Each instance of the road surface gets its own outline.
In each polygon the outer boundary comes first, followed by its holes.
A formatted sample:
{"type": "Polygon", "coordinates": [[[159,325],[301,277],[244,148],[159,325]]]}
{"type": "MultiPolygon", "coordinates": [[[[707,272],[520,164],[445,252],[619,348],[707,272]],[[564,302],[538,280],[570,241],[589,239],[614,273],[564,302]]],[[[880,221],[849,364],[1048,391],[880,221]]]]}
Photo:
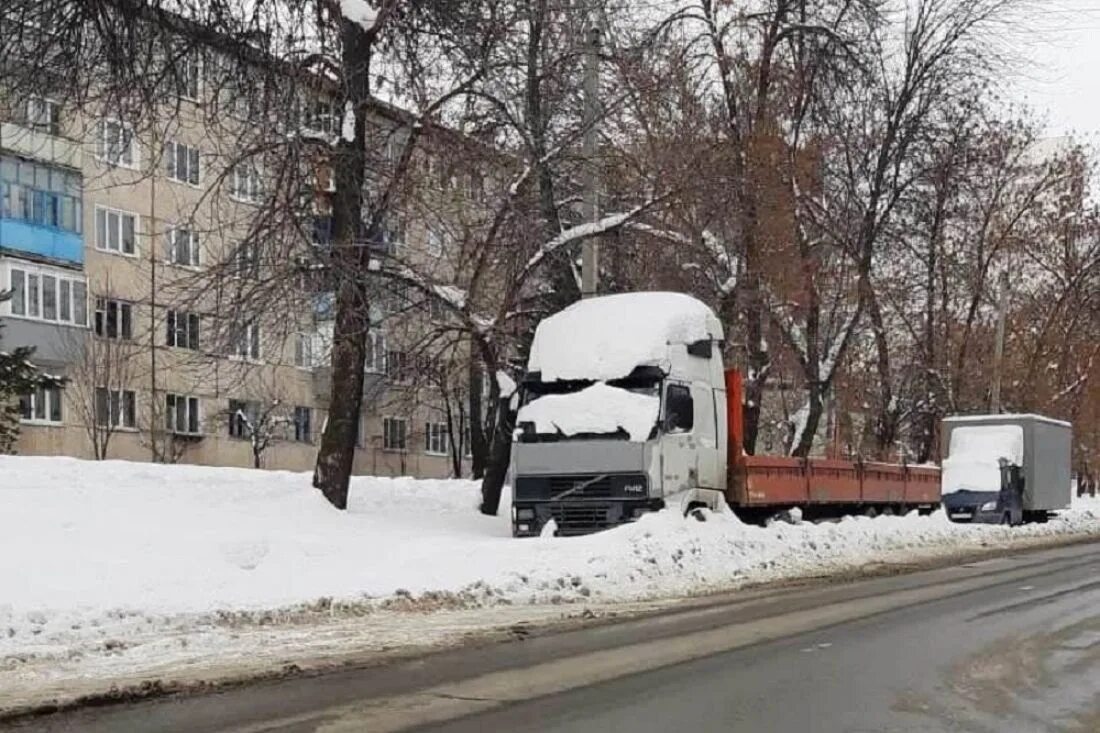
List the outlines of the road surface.
{"type": "Polygon", "coordinates": [[[534,732],[821,731],[1060,731],[1090,733],[1100,730],[1100,543],[1008,556],[949,568],[843,584],[734,594],[707,606],[654,617],[473,649],[459,650],[383,668],[349,670],[321,677],[266,683],[219,694],[89,710],[28,721],[13,727],[20,731],[243,733],[379,733],[404,729],[438,733],[534,732]]]}

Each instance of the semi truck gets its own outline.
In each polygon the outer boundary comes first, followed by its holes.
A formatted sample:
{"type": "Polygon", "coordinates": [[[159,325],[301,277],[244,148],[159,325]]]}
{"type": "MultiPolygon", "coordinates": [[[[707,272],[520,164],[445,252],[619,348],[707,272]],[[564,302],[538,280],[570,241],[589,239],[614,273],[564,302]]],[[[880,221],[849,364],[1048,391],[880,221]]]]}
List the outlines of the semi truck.
{"type": "Polygon", "coordinates": [[[645,513],[671,506],[687,515],[703,508],[722,510],[728,505],[743,519],[755,521],[798,507],[807,518],[857,512],[870,515],[933,510],[940,502],[940,470],[935,467],[831,459],[746,455],[742,448],[742,377],[738,371],[724,368],[722,359],[723,327],[709,307],[685,294],[649,292],[605,296],[583,300],[544,320],[537,326],[522,386],[512,454],[513,535],[538,536],[552,520],[556,535],[585,534],[634,520],[645,513]]]}
{"type": "Polygon", "coordinates": [[[941,432],[943,461],[942,484],[942,505],[952,521],[1009,524],[1046,521],[1050,513],[1067,507],[1071,501],[1071,469],[1072,427],[1069,423],[1038,415],[993,414],[945,418],[941,432]]]}

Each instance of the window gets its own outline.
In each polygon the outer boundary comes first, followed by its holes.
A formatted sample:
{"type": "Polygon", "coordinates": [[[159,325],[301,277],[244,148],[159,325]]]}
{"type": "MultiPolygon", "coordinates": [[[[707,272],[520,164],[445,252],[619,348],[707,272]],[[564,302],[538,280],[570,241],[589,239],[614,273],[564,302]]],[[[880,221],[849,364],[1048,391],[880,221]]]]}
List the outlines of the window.
{"type": "Polygon", "coordinates": [[[19,402],[20,416],[23,421],[27,422],[60,424],[62,420],[62,393],[60,387],[52,387],[40,386],[34,392],[20,397],[19,402]]]}
{"type": "Polygon", "coordinates": [[[337,131],[337,119],[334,104],[331,100],[306,96],[301,101],[302,117],[301,121],[303,129],[327,135],[334,135],[337,131]]]}
{"type": "Polygon", "coordinates": [[[12,315],[17,315],[21,316],[26,315],[26,275],[24,271],[13,268],[10,272],[10,287],[11,291],[10,306],[12,315]]]}
{"type": "Polygon", "coordinates": [[[407,420],[403,418],[385,417],[383,420],[383,449],[389,451],[403,451],[407,450],[407,420]]]}
{"type": "Polygon", "coordinates": [[[98,337],[120,340],[132,340],[132,304],[126,301],[97,297],[96,301],[95,322],[95,332],[98,337]]]}
{"type": "Polygon", "coordinates": [[[425,423],[425,453],[433,455],[446,455],[448,452],[448,428],[446,423],[430,422],[425,423]]]}
{"type": "Polygon", "coordinates": [[[308,334],[300,333],[295,335],[295,351],[294,362],[296,367],[308,369],[314,367],[312,337],[308,334]]]}
{"type": "Polygon", "coordinates": [[[409,375],[408,371],[407,356],[406,352],[395,350],[390,350],[386,352],[386,361],[385,365],[387,377],[391,382],[399,383],[405,381],[409,375]]]}
{"type": "Polygon", "coordinates": [[[56,321],[58,313],[58,303],[57,280],[55,276],[42,274],[41,278],[42,288],[42,308],[41,313],[44,320],[56,321]]]}
{"type": "Polygon", "coordinates": [[[7,284],[0,282],[0,290],[9,289],[11,294],[8,307],[10,315],[84,326],[87,322],[85,286],[83,282],[62,274],[65,270],[32,269],[32,267],[10,267],[7,284]]]}
{"type": "Polygon", "coordinates": [[[435,257],[441,256],[444,250],[443,239],[443,234],[433,229],[428,230],[427,248],[428,254],[435,257]]]}
{"type": "Polygon", "coordinates": [[[445,319],[447,314],[447,309],[442,299],[434,295],[430,295],[427,301],[429,318],[433,321],[439,322],[445,319]]]}
{"type": "Polygon", "coordinates": [[[228,409],[229,416],[228,425],[230,437],[246,439],[250,438],[259,420],[260,407],[258,403],[253,401],[229,400],[228,409]]]}
{"type": "Polygon", "coordinates": [[[181,54],[177,52],[172,59],[175,62],[173,72],[174,91],[178,96],[193,100],[198,100],[200,88],[201,66],[199,53],[194,49],[181,54]]]}
{"type": "Polygon", "coordinates": [[[60,134],[60,108],[57,102],[41,97],[32,97],[26,101],[25,110],[25,122],[27,126],[37,131],[56,136],[60,134]]]}
{"type": "Polygon", "coordinates": [[[240,242],[234,251],[233,275],[237,277],[254,279],[258,276],[259,256],[257,242],[240,242]]]}
{"type": "Polygon", "coordinates": [[[386,343],[385,336],[381,333],[373,331],[368,334],[367,342],[366,365],[366,371],[371,373],[382,374],[386,373],[386,343]]]}
{"type": "Polygon", "coordinates": [[[240,163],[233,167],[229,180],[231,197],[244,202],[259,203],[263,201],[263,186],[259,171],[253,163],[240,163]]]}
{"type": "Polygon", "coordinates": [[[40,227],[52,227],[78,234],[82,232],[82,179],[81,174],[63,170],[47,165],[0,154],[0,216],[21,221],[40,227]]]}
{"type": "Polygon", "coordinates": [[[294,424],[294,440],[300,442],[312,442],[311,423],[311,408],[297,405],[294,409],[294,414],[293,418],[294,424]]]}
{"type": "Polygon", "coordinates": [[[99,126],[99,136],[97,148],[97,155],[101,159],[112,165],[131,168],[136,166],[135,142],[132,128],[118,120],[102,120],[99,126]]]}
{"type": "Polygon", "coordinates": [[[694,416],[693,402],[690,390],[687,386],[673,384],[668,386],[666,394],[665,417],[665,431],[671,433],[685,433],[693,430],[694,416]]]}
{"type": "Polygon", "coordinates": [[[238,325],[235,332],[232,355],[240,358],[256,360],[260,359],[260,326],[252,321],[238,325]]]}
{"type": "Polygon", "coordinates": [[[95,392],[96,426],[104,427],[132,429],[136,428],[135,401],[135,393],[130,390],[113,390],[97,386],[95,392]]]}
{"type": "Polygon", "coordinates": [[[178,142],[167,142],[164,147],[166,174],[169,179],[195,186],[200,183],[200,155],[198,149],[178,142]]]}
{"type": "Polygon", "coordinates": [[[174,310],[169,310],[166,317],[167,332],[166,344],[171,347],[182,348],[198,351],[199,347],[200,320],[198,314],[174,310]]]}
{"type": "Polygon", "coordinates": [[[96,249],[103,251],[116,252],[128,255],[135,255],[136,249],[137,215],[129,212],[101,207],[96,207],[96,249]]]}
{"type": "Polygon", "coordinates": [[[172,433],[190,435],[196,435],[200,433],[200,412],[199,401],[197,397],[172,394],[166,394],[166,430],[172,433]]]}
{"type": "Polygon", "coordinates": [[[200,263],[199,237],[197,232],[186,228],[172,228],[167,231],[168,243],[168,259],[171,264],[186,267],[198,267],[200,263]]]}
{"type": "Polygon", "coordinates": [[[332,238],[332,216],[318,216],[312,217],[311,228],[311,240],[314,245],[319,246],[327,246],[331,244],[332,238]]]}

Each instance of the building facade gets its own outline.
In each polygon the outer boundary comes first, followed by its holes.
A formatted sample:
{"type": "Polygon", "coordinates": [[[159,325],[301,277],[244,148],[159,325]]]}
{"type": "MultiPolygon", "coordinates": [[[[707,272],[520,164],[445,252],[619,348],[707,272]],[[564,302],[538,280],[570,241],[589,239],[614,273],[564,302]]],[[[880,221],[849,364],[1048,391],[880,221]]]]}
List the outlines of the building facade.
{"type": "MultiPolygon", "coordinates": [[[[290,285],[265,279],[276,266],[251,227],[264,215],[265,171],[232,160],[233,141],[204,123],[203,103],[218,92],[204,89],[200,77],[175,108],[171,123],[138,129],[114,117],[32,95],[0,100],[0,287],[12,296],[0,304],[3,346],[34,346],[36,366],[65,378],[63,386],[22,396],[19,453],[308,470],[314,465],[330,392],[327,345],[331,337],[331,291],[305,277],[279,300],[285,307],[252,311],[223,295],[233,287],[263,293],[290,285]]],[[[467,447],[463,390],[449,388],[448,369],[464,363],[460,344],[427,359],[420,353],[424,338],[445,316],[434,302],[419,302],[380,280],[372,307],[365,392],[354,472],[363,474],[447,477],[464,467],[467,447]]],[[[447,270],[451,239],[437,209],[421,217],[410,207],[379,248],[379,260],[396,253],[447,270]]],[[[324,207],[327,186],[316,186],[317,214],[303,227],[317,248],[329,245],[324,207]]],[[[393,112],[379,104],[375,125],[398,139],[393,112]]]]}

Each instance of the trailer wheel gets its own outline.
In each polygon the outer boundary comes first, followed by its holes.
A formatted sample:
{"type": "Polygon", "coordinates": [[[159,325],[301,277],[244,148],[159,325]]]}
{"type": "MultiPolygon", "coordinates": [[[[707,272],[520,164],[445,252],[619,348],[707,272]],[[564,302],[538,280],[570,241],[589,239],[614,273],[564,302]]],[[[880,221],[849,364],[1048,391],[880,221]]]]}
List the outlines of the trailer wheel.
{"type": "Polygon", "coordinates": [[[869,506],[863,511],[864,516],[872,519],[878,516],[878,510],[873,506],[869,506]]]}
{"type": "Polygon", "coordinates": [[[882,509],[881,515],[886,516],[895,516],[895,511],[892,506],[887,506],[882,509]]]}

